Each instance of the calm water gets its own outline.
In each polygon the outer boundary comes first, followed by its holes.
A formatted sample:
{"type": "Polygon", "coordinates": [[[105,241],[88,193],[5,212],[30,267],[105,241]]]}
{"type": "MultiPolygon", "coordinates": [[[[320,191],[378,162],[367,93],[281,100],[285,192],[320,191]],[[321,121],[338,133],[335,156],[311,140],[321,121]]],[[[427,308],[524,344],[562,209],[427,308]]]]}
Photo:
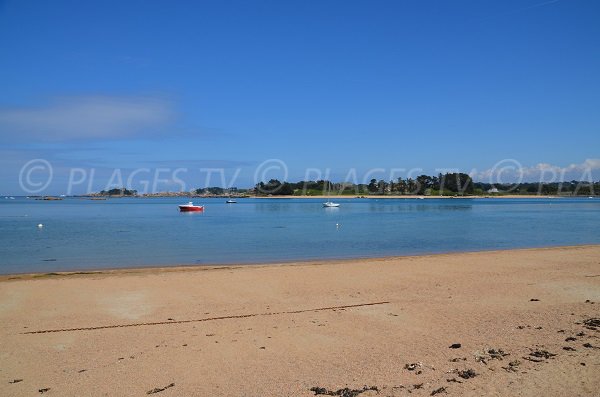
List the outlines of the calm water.
{"type": "Polygon", "coordinates": [[[224,199],[207,199],[194,201],[207,207],[204,213],[179,213],[176,206],[186,200],[168,198],[152,199],[110,199],[106,201],[94,201],[69,198],[62,201],[39,201],[23,198],[8,200],[1,197],[0,205],[0,273],[88,269],[175,264],[215,264],[265,262],[310,259],[365,257],[579,244],[600,243],[600,199],[409,199],[339,199],[341,208],[321,208],[322,200],[302,199],[240,199],[237,204],[226,204],[224,199]],[[39,222],[45,226],[38,230],[39,222]]]}

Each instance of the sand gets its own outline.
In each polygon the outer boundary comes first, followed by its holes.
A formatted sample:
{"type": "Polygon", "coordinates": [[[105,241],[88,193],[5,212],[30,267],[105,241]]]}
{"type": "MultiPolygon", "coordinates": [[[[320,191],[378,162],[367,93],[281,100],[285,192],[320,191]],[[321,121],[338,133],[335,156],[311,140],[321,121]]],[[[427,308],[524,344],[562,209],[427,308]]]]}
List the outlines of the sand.
{"type": "Polygon", "coordinates": [[[600,327],[586,326],[585,320],[600,317],[600,246],[554,248],[262,266],[151,269],[83,274],[8,276],[0,278],[0,396],[310,396],[320,393],[361,396],[594,396],[600,389],[600,327]],[[343,389],[355,390],[354,394],[344,394],[343,389]],[[544,358],[544,351],[557,355],[544,358]]]}

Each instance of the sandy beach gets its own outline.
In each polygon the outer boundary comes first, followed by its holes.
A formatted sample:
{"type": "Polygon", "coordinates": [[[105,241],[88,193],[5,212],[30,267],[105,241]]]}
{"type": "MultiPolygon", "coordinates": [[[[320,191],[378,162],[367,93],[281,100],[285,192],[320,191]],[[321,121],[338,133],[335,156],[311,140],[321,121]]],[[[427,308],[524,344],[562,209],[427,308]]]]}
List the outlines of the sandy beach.
{"type": "Polygon", "coordinates": [[[88,274],[78,273],[4,276],[0,277],[0,396],[303,396],[326,395],[355,396],[594,396],[600,388],[600,246],[569,247],[257,266],[197,267],[106,271],[88,274]]]}

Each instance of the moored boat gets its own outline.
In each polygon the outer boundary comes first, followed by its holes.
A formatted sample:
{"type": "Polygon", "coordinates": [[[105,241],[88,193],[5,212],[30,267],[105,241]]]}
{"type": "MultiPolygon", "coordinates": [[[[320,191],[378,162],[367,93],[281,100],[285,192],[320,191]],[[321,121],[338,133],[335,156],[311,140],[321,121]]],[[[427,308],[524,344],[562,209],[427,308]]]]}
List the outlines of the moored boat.
{"type": "Polygon", "coordinates": [[[180,212],[200,212],[204,210],[204,206],[198,205],[194,205],[191,201],[186,204],[179,205],[178,207],[180,212]]]}
{"type": "Polygon", "coordinates": [[[330,186],[331,186],[330,182],[328,182],[327,201],[323,203],[323,207],[328,208],[336,208],[341,206],[339,205],[341,204],[332,202],[329,197],[330,195],[330,186]]]}

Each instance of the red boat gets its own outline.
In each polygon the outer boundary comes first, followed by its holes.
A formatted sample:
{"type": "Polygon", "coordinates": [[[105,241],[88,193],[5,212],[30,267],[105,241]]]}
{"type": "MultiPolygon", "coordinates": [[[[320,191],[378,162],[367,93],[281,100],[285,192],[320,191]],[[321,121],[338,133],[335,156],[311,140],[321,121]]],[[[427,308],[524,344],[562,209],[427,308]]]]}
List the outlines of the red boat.
{"type": "Polygon", "coordinates": [[[180,212],[201,212],[204,210],[204,206],[194,205],[191,201],[187,204],[179,205],[178,207],[180,212]]]}

